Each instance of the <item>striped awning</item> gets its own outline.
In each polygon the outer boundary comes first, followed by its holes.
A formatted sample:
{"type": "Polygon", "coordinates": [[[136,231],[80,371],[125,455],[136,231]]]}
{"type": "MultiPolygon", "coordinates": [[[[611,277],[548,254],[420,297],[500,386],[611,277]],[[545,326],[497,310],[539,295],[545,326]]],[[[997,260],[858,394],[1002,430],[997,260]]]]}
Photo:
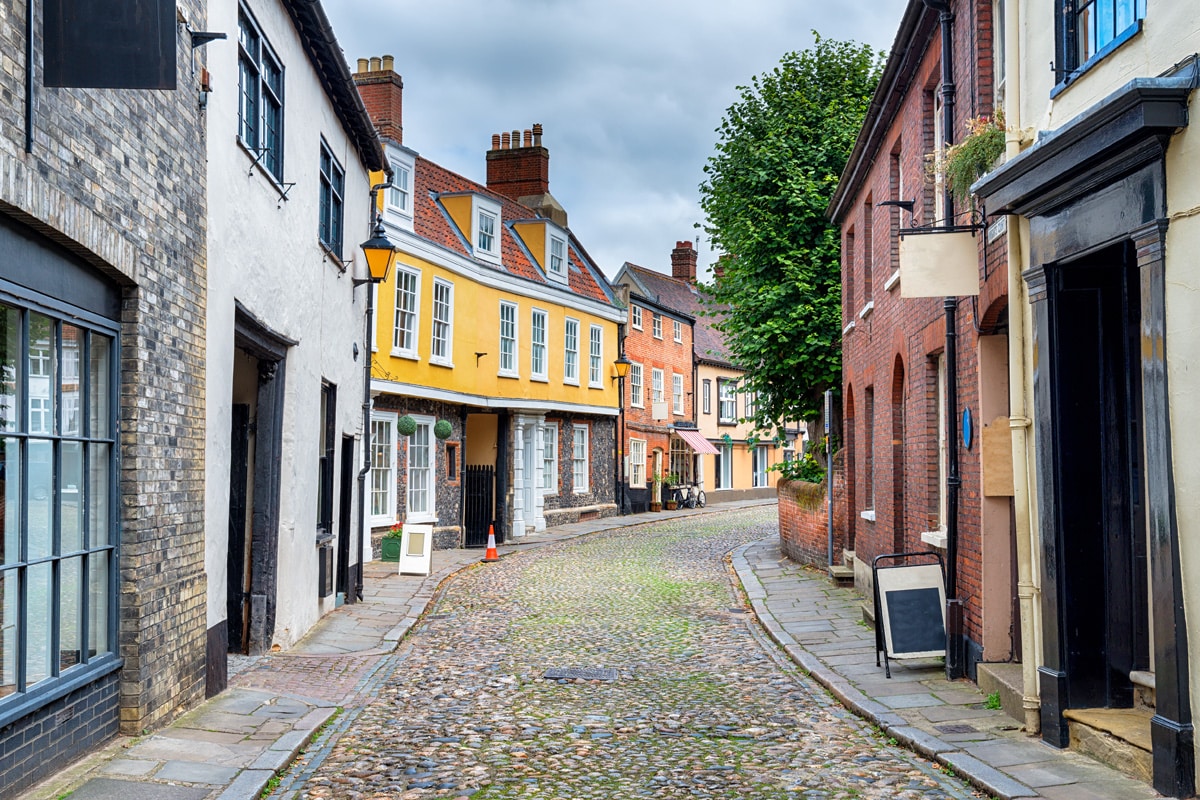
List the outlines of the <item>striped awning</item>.
{"type": "Polygon", "coordinates": [[[698,454],[710,454],[719,455],[718,449],[705,438],[698,430],[686,429],[676,429],[674,432],[698,454]]]}

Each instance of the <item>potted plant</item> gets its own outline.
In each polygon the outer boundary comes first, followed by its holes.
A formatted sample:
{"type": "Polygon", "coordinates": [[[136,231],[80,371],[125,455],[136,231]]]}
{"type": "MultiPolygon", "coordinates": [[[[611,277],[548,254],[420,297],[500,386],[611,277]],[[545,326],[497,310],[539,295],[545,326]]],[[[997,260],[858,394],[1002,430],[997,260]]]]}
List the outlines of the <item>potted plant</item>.
{"type": "Polygon", "coordinates": [[[671,472],[666,475],[664,479],[664,491],[662,499],[667,510],[675,510],[679,506],[673,488],[682,485],[682,480],[677,473],[671,472]]]}
{"type": "Polygon", "coordinates": [[[653,474],[653,486],[650,501],[650,510],[653,512],[658,512],[662,510],[662,486],[663,478],[660,471],[655,470],[653,474]]]}
{"type": "Polygon", "coordinates": [[[381,540],[381,560],[385,562],[398,562],[400,559],[402,535],[402,524],[396,521],[383,536],[381,540]]]}

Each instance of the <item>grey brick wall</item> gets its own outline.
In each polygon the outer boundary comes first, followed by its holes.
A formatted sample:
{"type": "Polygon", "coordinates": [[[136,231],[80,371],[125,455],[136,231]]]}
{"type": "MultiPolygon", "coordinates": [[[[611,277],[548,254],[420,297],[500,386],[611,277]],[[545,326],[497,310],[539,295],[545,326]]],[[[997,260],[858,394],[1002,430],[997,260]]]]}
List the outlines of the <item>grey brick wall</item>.
{"type": "MultiPolygon", "coordinates": [[[[120,570],[119,651],[124,668],[112,677],[119,696],[121,730],[132,734],[162,724],[204,697],[205,576],[204,571],[204,350],[206,303],[205,241],[206,181],[204,114],[197,104],[198,76],[192,72],[192,49],[182,25],[177,30],[177,91],[144,91],[53,89],[41,87],[40,51],[35,49],[36,112],[33,153],[24,152],[25,16],[29,4],[18,0],[0,11],[0,51],[7,54],[0,78],[0,211],[63,244],[122,286],[120,424],[120,570]]],[[[83,749],[95,741],[78,715],[59,727],[83,749]]],[[[179,0],[177,7],[194,29],[205,30],[202,2],[179,0]]],[[[7,780],[22,769],[32,775],[40,758],[61,763],[49,749],[16,766],[5,760],[7,780]]],[[[19,726],[0,733],[0,749],[7,753],[19,726]]],[[[35,18],[36,48],[40,48],[41,20],[35,18]]],[[[196,67],[203,66],[203,51],[196,51],[196,67]]]]}

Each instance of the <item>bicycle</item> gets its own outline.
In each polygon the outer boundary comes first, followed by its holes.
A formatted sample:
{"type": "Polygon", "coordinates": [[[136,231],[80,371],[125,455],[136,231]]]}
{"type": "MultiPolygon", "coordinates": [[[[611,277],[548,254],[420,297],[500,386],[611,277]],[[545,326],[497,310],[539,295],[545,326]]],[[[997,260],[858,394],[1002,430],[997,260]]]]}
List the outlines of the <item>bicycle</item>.
{"type": "Polygon", "coordinates": [[[683,499],[682,505],[690,509],[705,507],[706,501],[706,497],[704,491],[693,484],[688,486],[686,494],[683,499]]]}

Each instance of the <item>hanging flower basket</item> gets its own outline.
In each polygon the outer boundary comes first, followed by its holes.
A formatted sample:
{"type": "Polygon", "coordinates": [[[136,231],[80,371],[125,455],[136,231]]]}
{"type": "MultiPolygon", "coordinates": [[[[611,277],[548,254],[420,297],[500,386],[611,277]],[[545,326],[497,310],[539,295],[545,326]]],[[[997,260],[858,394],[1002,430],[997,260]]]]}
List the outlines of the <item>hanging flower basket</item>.
{"type": "Polygon", "coordinates": [[[439,440],[444,440],[452,436],[453,430],[451,423],[448,420],[442,419],[437,421],[434,427],[434,435],[439,440]]]}
{"type": "Polygon", "coordinates": [[[416,430],[417,424],[413,417],[409,415],[402,415],[397,422],[397,428],[399,433],[404,436],[411,436],[416,430]]]}

